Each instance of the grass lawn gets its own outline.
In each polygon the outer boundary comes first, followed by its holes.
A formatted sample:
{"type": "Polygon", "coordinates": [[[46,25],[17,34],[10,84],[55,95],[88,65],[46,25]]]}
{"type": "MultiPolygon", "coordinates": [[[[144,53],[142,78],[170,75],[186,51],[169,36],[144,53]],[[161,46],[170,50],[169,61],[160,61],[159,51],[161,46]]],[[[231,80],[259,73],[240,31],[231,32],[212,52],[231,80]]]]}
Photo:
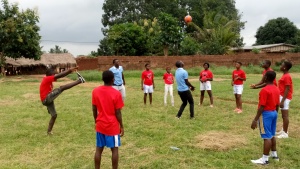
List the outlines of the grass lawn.
{"type": "MultiPolygon", "coordinates": [[[[124,108],[122,111],[125,134],[122,138],[122,145],[119,150],[120,155],[119,168],[134,169],[138,168],[149,169],[157,168],[188,169],[211,168],[300,168],[299,155],[300,121],[298,100],[300,99],[300,74],[293,73],[294,97],[290,105],[290,123],[289,134],[290,138],[277,140],[277,146],[280,162],[276,162],[271,159],[268,166],[257,166],[251,163],[251,159],[261,158],[263,141],[260,137],[258,129],[253,130],[249,127],[256,113],[259,90],[248,89],[250,84],[258,82],[261,78],[261,74],[248,74],[242,97],[244,103],[243,114],[234,113],[235,104],[229,75],[216,75],[212,84],[214,99],[214,108],[210,108],[208,95],[206,93],[203,107],[199,107],[199,84],[197,75],[188,77],[197,90],[192,93],[195,101],[195,120],[189,120],[189,107],[187,106],[180,120],[174,119],[181,103],[178,93],[174,90],[175,106],[163,106],[164,83],[161,76],[155,76],[156,87],[153,96],[153,105],[143,105],[143,93],[140,88],[140,76],[130,76],[125,74],[127,95],[124,108]],[[171,146],[179,147],[179,150],[172,150],[171,146]]],[[[54,136],[45,136],[50,117],[39,99],[39,86],[42,76],[5,77],[0,79],[0,169],[39,168],[83,168],[90,169],[94,167],[93,160],[95,148],[95,137],[94,124],[91,107],[91,90],[101,84],[99,72],[95,77],[99,77],[99,81],[89,81],[64,92],[55,101],[58,117],[53,130],[54,136]]],[[[102,168],[111,168],[111,151],[105,148],[102,160],[102,168]]],[[[65,78],[54,83],[55,87],[71,82],[71,78],[65,78]]],[[[282,118],[279,112],[278,129],[282,127],[282,118]]],[[[282,74],[277,74],[278,81],[282,74]]]]}

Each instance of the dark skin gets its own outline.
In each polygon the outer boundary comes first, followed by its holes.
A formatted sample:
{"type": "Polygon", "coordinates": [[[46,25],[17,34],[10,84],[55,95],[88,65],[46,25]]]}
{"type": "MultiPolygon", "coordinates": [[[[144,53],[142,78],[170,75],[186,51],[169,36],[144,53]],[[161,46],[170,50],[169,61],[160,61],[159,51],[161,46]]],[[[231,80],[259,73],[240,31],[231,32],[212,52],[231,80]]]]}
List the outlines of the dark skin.
{"type": "MultiPolygon", "coordinates": [[[[212,91],[211,90],[207,90],[207,92],[210,98],[210,104],[213,105],[213,100],[212,91]]],[[[203,89],[201,92],[200,103],[200,105],[202,105],[204,98],[205,91],[203,89]]],[[[205,64],[203,66],[205,70],[208,70],[208,66],[209,65],[205,64]]],[[[206,82],[204,81],[202,81],[202,77],[200,75],[199,80],[201,83],[206,82]]],[[[206,81],[214,81],[213,80],[213,78],[207,78],[206,81]]]]}
{"type": "MultiPolygon", "coordinates": [[[[186,86],[187,85],[190,89],[192,91],[196,90],[194,89],[196,88],[192,85],[191,84],[188,80],[189,79],[185,79],[186,86]]],[[[184,64],[181,60],[180,63],[180,67],[178,68],[183,68],[184,66],[184,64]]]]}
{"type": "MultiPolygon", "coordinates": [[[[283,122],[283,130],[286,134],[288,131],[289,121],[289,117],[288,115],[289,111],[287,110],[283,110],[281,109],[282,116],[283,122]]],[[[284,101],[286,100],[288,93],[290,89],[290,86],[285,86],[285,88],[284,92],[283,97],[280,103],[280,108],[283,108],[284,106],[284,101]]],[[[283,73],[284,74],[290,73],[289,72],[285,66],[283,62],[280,68],[280,69],[283,73]]]]}
{"type": "MultiPolygon", "coordinates": [[[[274,137],[271,138],[273,139],[264,139],[263,154],[265,155],[269,155],[270,150],[275,151],[276,151],[276,138],[274,137]]],[[[259,119],[260,115],[261,116],[265,106],[261,105],[257,111],[257,113],[251,124],[251,127],[253,130],[257,128],[257,123],[259,119]]],[[[263,82],[267,85],[273,85],[273,80],[271,81],[267,81],[267,78],[265,77],[263,82]]],[[[279,105],[276,106],[276,111],[278,112],[279,105]]]]}
{"type": "MultiPolygon", "coordinates": [[[[264,81],[264,75],[261,80],[261,81],[256,84],[251,84],[250,87],[252,89],[256,89],[261,88],[266,86],[266,83],[264,81]]],[[[270,67],[271,66],[264,61],[262,65],[262,69],[263,68],[266,70],[268,70],[270,67]]]]}
{"type": "MultiPolygon", "coordinates": [[[[146,106],[147,94],[148,93],[144,93],[144,99],[143,97],[144,103],[146,106]]],[[[152,104],[152,93],[149,93],[149,97],[150,105],[152,104]]],[[[144,85],[144,79],[141,79],[141,90],[144,90],[143,83],[144,85]]],[[[148,72],[150,69],[150,65],[148,65],[145,67],[148,72]]],[[[155,85],[153,77],[152,79],[153,85],[153,89],[155,89],[155,85]]]]}
{"type": "MultiPolygon", "coordinates": [[[[236,107],[242,110],[242,103],[241,94],[235,94],[236,103],[236,107]]],[[[234,85],[234,81],[237,80],[247,81],[246,80],[246,78],[236,77],[234,78],[233,78],[231,83],[232,87],[234,85]]],[[[241,65],[238,63],[236,63],[235,67],[236,65],[236,70],[240,70],[241,65]]]]}
{"type": "MultiPolygon", "coordinates": [[[[119,67],[119,60],[115,60],[114,65],[118,70],[119,67]]],[[[125,80],[123,72],[122,73],[122,78],[124,87],[125,85],[125,80]]]]}
{"type": "MultiPolygon", "coordinates": [[[[101,159],[102,153],[104,149],[104,147],[96,147],[96,150],[94,158],[95,169],[100,169],[101,159]]],[[[117,169],[118,167],[119,155],[118,151],[118,147],[113,147],[115,148],[111,148],[112,156],[112,167],[113,169],[117,169]]],[[[121,111],[120,109],[116,109],[115,112],[115,114],[120,126],[120,136],[122,137],[124,134],[124,129],[122,120],[122,116],[121,111]]],[[[92,109],[93,113],[94,121],[96,124],[96,120],[98,115],[97,107],[94,105],[92,105],[92,109]]],[[[109,83],[105,83],[104,86],[112,86],[114,81],[114,79],[112,79],[109,83]]]]}
{"type": "MultiPolygon", "coordinates": [[[[73,67],[75,68],[71,68],[63,72],[56,74],[54,73],[56,73],[54,70],[52,74],[48,75],[49,76],[54,75],[55,80],[59,79],[60,78],[64,77],[73,72],[77,70],[79,68],[77,67],[73,67]]],[[[82,81],[79,80],[75,81],[71,83],[61,86],[60,87],[61,91],[63,92],[63,91],[71,88],[81,83],[81,82],[82,81]]],[[[50,134],[52,130],[57,117],[57,114],[53,116],[52,115],[50,120],[49,123],[47,133],[50,134]]]]}

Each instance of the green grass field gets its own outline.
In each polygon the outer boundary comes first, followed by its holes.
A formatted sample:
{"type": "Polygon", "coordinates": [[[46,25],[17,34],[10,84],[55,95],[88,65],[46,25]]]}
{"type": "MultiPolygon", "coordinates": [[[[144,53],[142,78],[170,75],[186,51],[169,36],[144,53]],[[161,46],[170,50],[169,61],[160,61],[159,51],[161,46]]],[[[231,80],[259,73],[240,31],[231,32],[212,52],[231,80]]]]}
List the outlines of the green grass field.
{"type": "MultiPolygon", "coordinates": [[[[188,78],[197,89],[192,93],[195,101],[195,120],[189,120],[189,110],[187,106],[180,120],[174,119],[181,103],[178,93],[174,92],[175,106],[163,106],[163,100],[164,86],[161,73],[155,77],[156,87],[153,97],[153,105],[143,105],[143,93],[140,88],[139,72],[127,71],[125,74],[127,95],[124,108],[122,111],[125,134],[122,138],[122,145],[119,150],[120,155],[119,168],[130,169],[142,168],[147,169],[159,168],[186,169],[213,168],[300,168],[299,155],[300,121],[298,100],[300,99],[300,74],[292,73],[294,88],[294,97],[290,105],[290,126],[288,139],[277,139],[277,146],[280,162],[270,161],[270,165],[262,167],[252,164],[249,160],[260,158],[262,154],[262,146],[263,142],[259,135],[259,131],[249,128],[256,113],[259,90],[251,90],[248,86],[252,83],[258,82],[261,78],[261,74],[248,74],[242,97],[244,110],[242,114],[234,113],[235,104],[230,83],[230,75],[216,74],[213,82],[214,108],[210,108],[208,95],[206,93],[203,107],[199,107],[199,86],[198,77],[194,74],[188,78]],[[180,150],[171,150],[171,145],[180,148],[180,150]]],[[[50,117],[39,99],[39,86],[42,76],[25,76],[0,78],[0,169],[66,168],[70,169],[79,168],[93,169],[93,159],[95,148],[95,136],[94,125],[91,107],[91,92],[96,86],[101,85],[101,73],[87,71],[80,73],[88,79],[94,79],[64,92],[55,101],[58,117],[53,130],[54,136],[46,136],[46,131],[50,117]]],[[[109,149],[105,149],[102,160],[102,168],[111,168],[111,153],[109,149]]],[[[71,82],[75,78],[74,74],[66,78],[54,83],[55,87],[71,82]]],[[[278,127],[281,128],[282,122],[281,114],[279,114],[278,127]]],[[[277,80],[282,75],[278,73],[277,80]]]]}

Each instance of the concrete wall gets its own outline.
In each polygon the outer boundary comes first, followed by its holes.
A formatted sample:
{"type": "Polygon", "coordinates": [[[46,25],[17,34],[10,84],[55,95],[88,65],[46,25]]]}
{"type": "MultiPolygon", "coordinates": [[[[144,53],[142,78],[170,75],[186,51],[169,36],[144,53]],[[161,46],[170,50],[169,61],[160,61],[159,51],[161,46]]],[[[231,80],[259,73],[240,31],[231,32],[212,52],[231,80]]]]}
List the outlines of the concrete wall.
{"type": "Polygon", "coordinates": [[[76,61],[79,67],[79,70],[101,70],[101,71],[109,69],[113,65],[112,63],[113,59],[118,59],[125,70],[140,70],[144,69],[144,65],[147,63],[151,64],[152,69],[159,68],[163,69],[168,66],[175,67],[174,65],[177,60],[182,60],[185,64],[185,68],[189,68],[193,67],[200,66],[205,62],[209,62],[210,64],[214,64],[220,66],[234,66],[235,61],[240,61],[246,66],[250,64],[257,65],[262,61],[267,59],[272,61],[273,66],[276,62],[280,62],[284,59],[290,60],[294,64],[300,64],[300,53],[267,53],[263,54],[245,53],[240,54],[226,55],[206,55],[184,56],[123,56],[100,56],[96,58],[81,57],[76,59],[76,61]]]}

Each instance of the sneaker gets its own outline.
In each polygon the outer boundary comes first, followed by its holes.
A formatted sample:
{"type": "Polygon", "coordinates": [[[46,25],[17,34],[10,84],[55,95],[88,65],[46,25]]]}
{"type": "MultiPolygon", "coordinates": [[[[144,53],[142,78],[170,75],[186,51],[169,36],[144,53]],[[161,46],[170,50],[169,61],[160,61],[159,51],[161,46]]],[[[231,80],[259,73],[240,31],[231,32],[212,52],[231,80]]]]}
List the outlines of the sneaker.
{"type": "Polygon", "coordinates": [[[280,134],[284,133],[283,128],[281,131],[277,132],[276,131],[276,135],[282,135],[280,134]]]}
{"type": "Polygon", "coordinates": [[[278,138],[288,138],[288,134],[284,132],[282,133],[281,134],[276,137],[278,138]]]}
{"type": "Polygon", "coordinates": [[[279,161],[279,157],[277,155],[276,157],[271,155],[272,159],[275,161],[279,161]]]}
{"type": "Polygon", "coordinates": [[[181,118],[177,116],[176,115],[176,119],[179,120],[181,118]]]}
{"type": "Polygon", "coordinates": [[[267,161],[265,161],[261,158],[256,160],[252,160],[250,161],[254,164],[266,165],[270,163],[267,161]]]}
{"type": "Polygon", "coordinates": [[[85,83],[85,79],[82,77],[84,76],[82,76],[76,71],[78,78],[81,82],[81,83],[85,83]]]}
{"type": "Polygon", "coordinates": [[[51,132],[47,132],[48,137],[49,136],[52,136],[54,134],[51,132]]]}

